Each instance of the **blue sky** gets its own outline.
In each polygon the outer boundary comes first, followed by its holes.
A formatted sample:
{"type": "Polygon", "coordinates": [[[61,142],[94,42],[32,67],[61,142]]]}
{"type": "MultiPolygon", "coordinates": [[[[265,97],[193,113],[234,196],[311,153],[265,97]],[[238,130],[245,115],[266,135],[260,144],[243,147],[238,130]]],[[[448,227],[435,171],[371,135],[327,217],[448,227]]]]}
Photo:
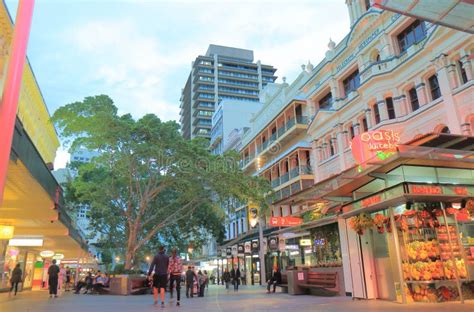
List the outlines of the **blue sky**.
{"type": "MultiPolygon", "coordinates": [[[[28,56],[51,114],[59,106],[82,99],[88,95],[107,94],[112,97],[121,113],[131,113],[136,117],[149,113],[154,113],[164,120],[179,119],[179,98],[192,62],[197,55],[205,53],[210,43],[246,48],[254,50],[255,59],[276,67],[279,80],[285,75],[290,83],[299,73],[301,64],[311,61],[315,65],[324,57],[330,36],[337,44],[349,31],[349,19],[344,0],[262,0],[244,1],[226,0],[212,1],[186,0],[176,1],[46,0],[36,0],[35,8],[28,50],[28,56]]],[[[18,1],[6,0],[13,17],[18,1]]]]}

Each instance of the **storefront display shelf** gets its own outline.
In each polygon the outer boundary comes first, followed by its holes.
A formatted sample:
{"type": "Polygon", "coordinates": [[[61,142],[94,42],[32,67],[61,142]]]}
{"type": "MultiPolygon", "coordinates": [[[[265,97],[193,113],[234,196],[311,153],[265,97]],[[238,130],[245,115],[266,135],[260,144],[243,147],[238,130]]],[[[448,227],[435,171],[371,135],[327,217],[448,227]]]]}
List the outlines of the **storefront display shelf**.
{"type": "MultiPolygon", "coordinates": [[[[410,284],[434,284],[445,283],[449,283],[456,282],[456,279],[451,279],[449,280],[439,280],[421,281],[405,281],[405,283],[410,284]]],[[[468,279],[461,279],[458,281],[462,282],[469,281],[468,279]]]]}

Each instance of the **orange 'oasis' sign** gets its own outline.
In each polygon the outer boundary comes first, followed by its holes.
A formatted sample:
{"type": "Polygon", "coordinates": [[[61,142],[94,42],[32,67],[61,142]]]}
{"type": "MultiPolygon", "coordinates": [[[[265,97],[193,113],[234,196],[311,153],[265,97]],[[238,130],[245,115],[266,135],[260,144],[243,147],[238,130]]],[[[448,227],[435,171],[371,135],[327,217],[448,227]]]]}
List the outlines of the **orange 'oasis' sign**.
{"type": "Polygon", "coordinates": [[[362,133],[354,137],[351,142],[351,147],[355,162],[361,166],[370,160],[384,160],[394,154],[397,150],[398,144],[400,141],[400,134],[392,130],[376,130],[362,133]]]}

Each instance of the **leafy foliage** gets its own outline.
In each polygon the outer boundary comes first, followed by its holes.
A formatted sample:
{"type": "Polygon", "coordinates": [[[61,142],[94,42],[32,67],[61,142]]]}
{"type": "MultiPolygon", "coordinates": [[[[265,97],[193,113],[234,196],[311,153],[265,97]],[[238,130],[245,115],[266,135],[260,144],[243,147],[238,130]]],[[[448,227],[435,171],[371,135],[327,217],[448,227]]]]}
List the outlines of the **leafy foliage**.
{"type": "Polygon", "coordinates": [[[91,208],[91,226],[103,238],[101,242],[103,248],[111,248],[125,255],[126,263],[125,268],[130,270],[134,259],[156,249],[159,244],[164,244],[182,249],[192,240],[196,246],[209,234],[222,240],[224,212],[219,208],[219,203],[227,198],[232,197],[244,202],[252,201],[260,204],[263,208],[267,207],[264,195],[271,189],[267,182],[259,178],[244,175],[238,166],[238,154],[230,153],[223,156],[211,155],[207,149],[207,140],[184,140],[179,132],[179,125],[173,121],[163,122],[156,115],[148,114],[136,120],[129,114],[119,115],[111,99],[105,95],[86,98],[81,102],[72,103],[59,108],[53,116],[53,120],[67,146],[73,151],[83,148],[100,153],[89,163],[73,163],[78,174],[69,185],[70,199],[78,204],[88,204],[91,208]]]}

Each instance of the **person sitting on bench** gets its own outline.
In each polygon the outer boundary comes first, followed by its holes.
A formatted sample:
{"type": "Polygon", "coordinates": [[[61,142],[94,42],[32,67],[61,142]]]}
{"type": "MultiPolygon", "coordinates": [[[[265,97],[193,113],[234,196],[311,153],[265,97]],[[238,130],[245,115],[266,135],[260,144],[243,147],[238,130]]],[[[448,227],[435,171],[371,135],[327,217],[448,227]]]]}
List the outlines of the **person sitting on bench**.
{"type": "Polygon", "coordinates": [[[279,267],[275,266],[273,272],[272,270],[272,275],[270,279],[270,280],[267,281],[267,293],[270,293],[270,288],[273,284],[273,293],[275,293],[276,287],[278,285],[282,283],[282,278],[281,273],[278,268],[279,267]]]}

